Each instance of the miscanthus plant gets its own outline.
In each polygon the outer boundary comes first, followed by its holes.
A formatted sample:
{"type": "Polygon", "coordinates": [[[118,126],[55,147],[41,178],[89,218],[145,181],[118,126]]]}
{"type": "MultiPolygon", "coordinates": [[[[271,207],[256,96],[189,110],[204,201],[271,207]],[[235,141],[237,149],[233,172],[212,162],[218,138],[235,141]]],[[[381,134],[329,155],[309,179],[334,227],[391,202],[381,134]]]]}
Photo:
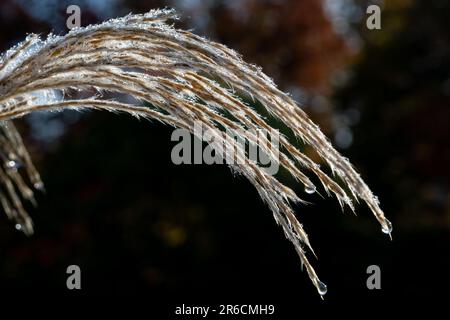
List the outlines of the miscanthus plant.
{"type": "MultiPolygon", "coordinates": [[[[306,173],[314,174],[328,195],[334,195],[342,207],[346,205],[354,211],[353,200],[362,200],[368,205],[385,233],[390,234],[392,227],[380,208],[378,200],[347,159],[339,154],[320,130],[288,94],[281,92],[272,81],[260,68],[244,62],[239,54],[223,45],[205,39],[187,31],[176,29],[166,22],[177,18],[173,10],[154,10],[142,15],[131,15],[84,28],[75,28],[64,36],[49,35],[45,40],[34,34],[29,35],[24,41],[7,51],[0,59],[0,156],[3,164],[0,168],[0,201],[7,216],[16,223],[16,227],[28,235],[33,234],[33,224],[22,203],[23,199],[34,202],[33,189],[43,189],[43,184],[15,127],[11,120],[39,110],[56,111],[67,109],[94,109],[127,113],[138,118],[157,120],[168,125],[193,131],[194,123],[200,123],[215,136],[216,143],[226,147],[225,151],[243,147],[224,138],[223,132],[233,132],[239,134],[240,130],[265,130],[269,132],[273,129],[265,117],[243,101],[242,96],[257,101],[270,116],[280,121],[299,139],[313,148],[332,170],[332,177],[324,172],[317,163],[303,153],[284,134],[279,138],[280,150],[277,161],[311,194],[317,189],[306,173]],[[100,92],[112,92],[118,94],[116,99],[106,98],[100,92]],[[333,177],[341,181],[339,185],[333,177]]],[[[293,244],[311,280],[321,295],[326,294],[326,286],[320,281],[306,255],[312,248],[302,224],[297,220],[291,205],[302,201],[291,189],[269,174],[255,162],[237,161],[230,165],[232,171],[245,177],[253,184],[287,237],[293,244]]],[[[263,150],[266,144],[260,140],[254,140],[263,150]]],[[[268,156],[276,156],[266,149],[268,156]]]]}

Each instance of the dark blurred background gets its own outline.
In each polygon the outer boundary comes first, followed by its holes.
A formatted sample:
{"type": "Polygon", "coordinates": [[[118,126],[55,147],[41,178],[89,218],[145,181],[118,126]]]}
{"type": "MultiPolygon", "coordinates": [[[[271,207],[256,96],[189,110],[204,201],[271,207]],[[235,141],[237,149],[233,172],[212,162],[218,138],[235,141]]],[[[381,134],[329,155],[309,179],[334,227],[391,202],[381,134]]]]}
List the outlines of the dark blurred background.
{"type": "Polygon", "coordinates": [[[302,306],[360,302],[375,303],[414,298],[425,300],[448,296],[450,253],[450,41],[448,23],[450,4],[447,0],[412,1],[408,0],[370,1],[348,0],[249,0],[111,1],[1,0],[0,5],[0,50],[4,51],[24,38],[27,33],[66,33],[67,5],[79,4],[82,14],[82,26],[132,12],[141,13],[157,7],[175,7],[182,18],[176,25],[225,44],[243,54],[244,60],[261,65],[284,91],[290,92],[345,156],[349,157],[379,199],[385,212],[394,225],[393,242],[381,233],[379,225],[364,204],[357,208],[357,217],[347,210],[342,213],[336,201],[304,193],[301,187],[284,178],[311,205],[296,207],[297,215],[304,225],[319,258],[311,261],[330,290],[322,302],[300,265],[294,249],[284,236],[255,190],[245,179],[233,177],[225,166],[174,165],[171,161],[171,129],[162,125],[101,112],[33,114],[17,122],[46,185],[47,194],[38,196],[39,208],[29,208],[36,226],[36,234],[28,239],[5,218],[0,219],[0,290],[12,296],[21,294],[76,295],[125,295],[158,296],[161,302],[152,305],[170,311],[178,303],[276,303],[278,314],[299,313],[302,306]],[[66,267],[72,264],[80,265],[82,272],[82,291],[76,292],[66,290],[66,267]],[[382,6],[382,30],[366,29],[366,9],[371,3],[382,6]],[[373,263],[381,267],[381,290],[368,290],[366,268],[373,263]]]}

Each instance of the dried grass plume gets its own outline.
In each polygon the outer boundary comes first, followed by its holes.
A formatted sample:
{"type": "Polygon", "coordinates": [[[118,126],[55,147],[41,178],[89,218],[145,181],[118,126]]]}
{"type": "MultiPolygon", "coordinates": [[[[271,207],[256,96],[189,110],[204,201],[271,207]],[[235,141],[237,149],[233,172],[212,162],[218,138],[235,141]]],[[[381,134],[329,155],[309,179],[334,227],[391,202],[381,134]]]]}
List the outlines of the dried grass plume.
{"type": "MultiPolygon", "coordinates": [[[[377,199],[346,158],[339,154],[320,130],[288,95],[278,90],[275,84],[258,67],[245,63],[239,54],[222,45],[205,39],[187,31],[177,29],[166,22],[177,18],[173,10],[154,10],[144,14],[127,16],[84,28],[77,28],[62,36],[49,35],[44,41],[36,34],[29,35],[25,40],[5,53],[0,59],[0,155],[3,165],[0,169],[0,200],[7,216],[16,222],[16,227],[29,235],[33,233],[33,223],[23,207],[22,199],[34,202],[32,189],[43,189],[43,184],[11,120],[38,110],[57,110],[86,108],[128,113],[136,117],[157,120],[174,127],[192,130],[194,122],[201,122],[204,128],[216,133],[217,142],[231,143],[222,136],[223,131],[236,132],[246,129],[270,131],[271,127],[266,119],[243,101],[241,97],[248,97],[259,102],[269,115],[285,124],[296,137],[313,148],[328,165],[334,175],[340,179],[345,189],[321,169],[319,165],[303,153],[285,136],[280,137],[279,163],[310,193],[317,189],[305,172],[310,172],[317,177],[328,195],[334,195],[341,206],[347,205],[353,210],[352,199],[365,201],[385,232],[390,234],[392,227],[381,210],[377,199]],[[69,92],[113,92],[133,99],[108,99],[99,94],[70,96],[69,92]]],[[[254,163],[230,165],[233,171],[246,177],[255,187],[272,212],[275,219],[294,246],[310,278],[321,295],[325,294],[326,286],[320,281],[306,255],[311,246],[306,233],[294,213],[291,204],[302,201],[293,191],[254,163]]]]}

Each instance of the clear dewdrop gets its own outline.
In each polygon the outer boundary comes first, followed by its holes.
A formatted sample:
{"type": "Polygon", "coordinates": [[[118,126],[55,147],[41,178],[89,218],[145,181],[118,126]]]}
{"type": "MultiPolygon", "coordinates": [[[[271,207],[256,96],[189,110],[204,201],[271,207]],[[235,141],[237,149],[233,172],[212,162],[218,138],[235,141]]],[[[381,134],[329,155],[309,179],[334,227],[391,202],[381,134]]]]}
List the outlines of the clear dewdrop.
{"type": "Polygon", "coordinates": [[[39,190],[43,191],[44,189],[44,184],[41,182],[37,182],[35,183],[34,183],[33,187],[38,190],[39,190]]]}
{"type": "Polygon", "coordinates": [[[8,168],[12,168],[15,167],[16,164],[14,160],[11,160],[7,162],[6,165],[8,168]]]}
{"type": "Polygon", "coordinates": [[[8,160],[6,164],[7,168],[12,169],[17,169],[21,167],[21,163],[15,160],[8,160]]]}
{"type": "Polygon", "coordinates": [[[309,194],[312,194],[316,192],[316,187],[314,186],[306,186],[305,188],[305,192],[309,194]]]}
{"type": "Polygon", "coordinates": [[[327,285],[319,280],[317,280],[317,288],[318,292],[321,296],[322,298],[327,292],[327,285]]]}
{"type": "Polygon", "coordinates": [[[21,231],[22,229],[22,225],[18,223],[15,225],[16,230],[21,231]]]}
{"type": "Polygon", "coordinates": [[[382,225],[382,229],[381,229],[383,233],[390,235],[392,233],[393,227],[391,222],[387,219],[385,219],[385,223],[382,225]]]}

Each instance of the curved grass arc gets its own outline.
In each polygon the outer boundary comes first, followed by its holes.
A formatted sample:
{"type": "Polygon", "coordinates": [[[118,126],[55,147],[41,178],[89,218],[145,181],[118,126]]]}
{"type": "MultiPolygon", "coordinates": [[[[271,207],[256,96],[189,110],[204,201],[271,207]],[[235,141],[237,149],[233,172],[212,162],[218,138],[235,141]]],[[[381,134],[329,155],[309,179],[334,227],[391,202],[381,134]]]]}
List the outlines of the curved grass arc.
{"type": "MultiPolygon", "coordinates": [[[[156,120],[177,128],[184,128],[194,133],[194,123],[199,122],[217,137],[216,142],[228,146],[225,150],[241,150],[242,146],[224,138],[222,133],[228,131],[237,132],[241,129],[264,130],[274,129],[266,119],[239,97],[246,95],[259,102],[270,116],[283,122],[297,138],[310,145],[340,179],[349,191],[345,191],[334,179],[321,170],[319,165],[295,147],[286,136],[281,135],[279,159],[275,159],[310,193],[318,189],[305,173],[309,170],[318,178],[327,194],[335,196],[341,206],[347,205],[354,211],[352,199],[361,199],[367,204],[385,232],[390,234],[393,226],[385,217],[376,198],[348,160],[339,154],[321,131],[288,95],[280,91],[269,77],[258,67],[245,63],[238,53],[220,44],[207,40],[187,31],[175,29],[166,20],[177,18],[173,10],[154,10],[145,14],[128,16],[107,21],[102,24],[73,29],[65,36],[49,36],[45,41],[32,34],[23,42],[5,53],[0,61],[0,147],[4,164],[0,177],[3,186],[0,192],[0,200],[8,217],[16,221],[16,226],[27,234],[33,234],[33,225],[21,202],[21,198],[34,202],[33,192],[21,178],[22,164],[34,188],[42,189],[43,185],[11,120],[39,110],[49,111],[87,108],[129,113],[133,116],[156,120]],[[103,98],[100,94],[88,98],[65,99],[67,92],[74,91],[107,91],[129,96],[150,106],[103,98]]],[[[313,251],[310,241],[290,204],[303,201],[292,190],[256,164],[246,161],[230,165],[233,171],[246,177],[255,187],[272,212],[276,221],[282,228],[285,235],[293,244],[310,278],[320,294],[325,294],[327,288],[319,279],[307,257],[305,247],[313,251]]],[[[264,149],[264,142],[258,146],[264,149]]]]}

